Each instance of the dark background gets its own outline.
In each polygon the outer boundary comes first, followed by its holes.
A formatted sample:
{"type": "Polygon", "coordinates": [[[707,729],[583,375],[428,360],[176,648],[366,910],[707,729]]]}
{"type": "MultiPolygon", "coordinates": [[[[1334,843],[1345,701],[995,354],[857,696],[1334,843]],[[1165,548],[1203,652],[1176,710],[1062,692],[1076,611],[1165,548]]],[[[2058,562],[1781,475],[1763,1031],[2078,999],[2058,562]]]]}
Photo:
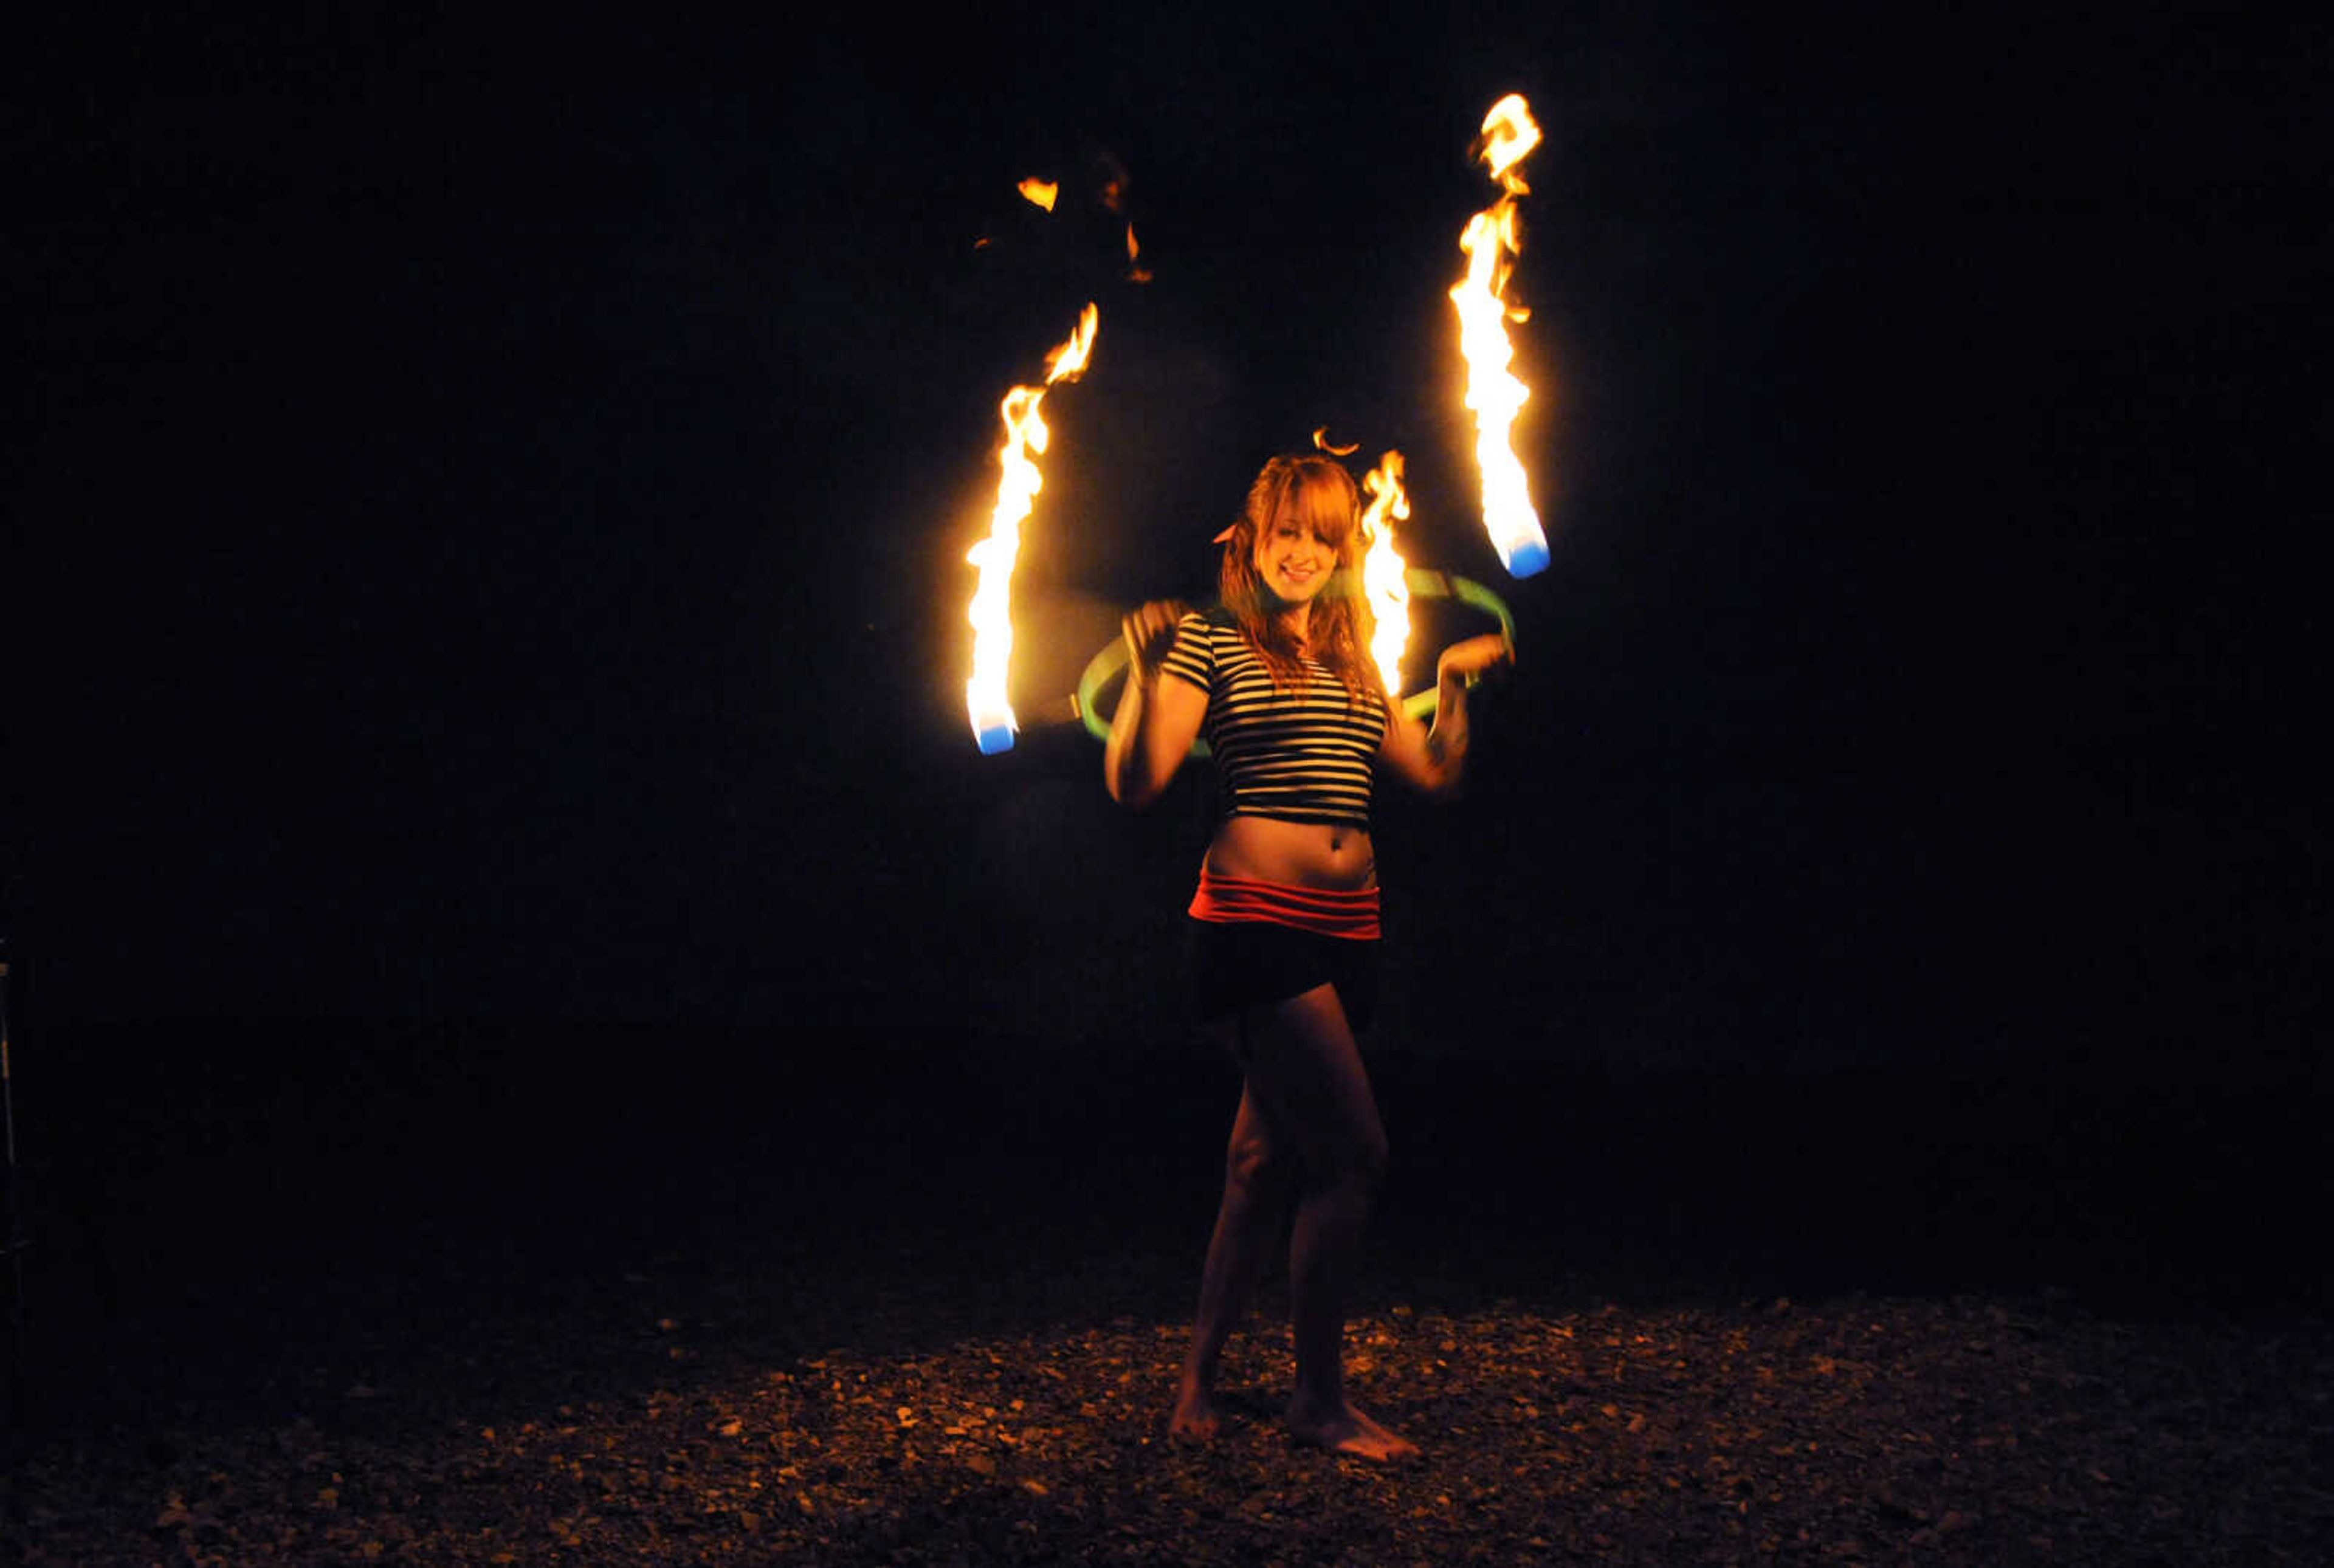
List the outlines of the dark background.
{"type": "Polygon", "coordinates": [[[1907,19],[1655,7],[1538,7],[1519,28],[1449,9],[1398,24],[1333,8],[1219,23],[1165,8],[1104,23],[1035,13],[589,32],[360,6],[293,33],[254,22],[51,25],[9,51],[6,920],[26,1123],[149,1081],[269,1075],[370,1050],[429,1078],[490,1036],[543,1073],[639,1082],[694,1062],[810,1068],[869,1045],[1013,1092],[1011,1043],[1150,1073],[1189,1049],[1163,979],[1206,824],[1203,776],[1141,818],[1111,808],[1083,732],[1034,727],[1004,756],[979,756],[962,713],[969,546],[986,529],[999,399],[1096,302],[1094,369],[1046,401],[1056,437],[1018,580],[1022,711],[1061,694],[1138,599],[1201,592],[1248,476],[1315,428],[1410,458],[1413,559],[1494,584],[1519,617],[1521,667],[1480,702],[1471,794],[1455,807],[1387,797],[1379,831],[1395,952],[1379,1050],[1622,1078],[1851,1070],[2068,1083],[2323,1087],[2327,843],[2320,774],[2302,764],[2324,680],[2319,577],[2301,563],[2323,522],[2324,24],[2093,10],[1907,19]],[[1541,577],[1509,582],[1477,527],[1449,304],[1460,226],[1490,195],[1468,146],[1488,105],[1522,91],[1548,131],[1523,207],[1522,441],[1555,554],[1541,577]],[[1116,168],[1152,282],[1134,284],[1099,186],[1116,168]],[[1065,182],[1050,217],[1013,194],[1031,172],[1065,182]]]}

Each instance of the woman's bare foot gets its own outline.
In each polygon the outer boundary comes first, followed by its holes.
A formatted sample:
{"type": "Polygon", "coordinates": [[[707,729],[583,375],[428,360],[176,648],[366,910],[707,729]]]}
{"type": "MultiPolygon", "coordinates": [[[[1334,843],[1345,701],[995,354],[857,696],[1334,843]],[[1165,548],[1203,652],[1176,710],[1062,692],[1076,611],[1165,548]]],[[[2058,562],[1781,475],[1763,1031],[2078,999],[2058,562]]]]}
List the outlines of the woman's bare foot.
{"type": "Polygon", "coordinates": [[[1174,1409],[1167,1429],[1172,1438],[1192,1442],[1209,1442],[1218,1435],[1221,1427],[1221,1416],[1209,1390],[1196,1382],[1186,1381],[1180,1385],[1174,1409]]]}
{"type": "Polygon", "coordinates": [[[1285,1414],[1291,1433],[1298,1441],[1338,1453],[1385,1463],[1396,1463],[1417,1457],[1418,1447],[1387,1429],[1348,1402],[1325,1414],[1300,1401],[1291,1401],[1285,1414]]]}

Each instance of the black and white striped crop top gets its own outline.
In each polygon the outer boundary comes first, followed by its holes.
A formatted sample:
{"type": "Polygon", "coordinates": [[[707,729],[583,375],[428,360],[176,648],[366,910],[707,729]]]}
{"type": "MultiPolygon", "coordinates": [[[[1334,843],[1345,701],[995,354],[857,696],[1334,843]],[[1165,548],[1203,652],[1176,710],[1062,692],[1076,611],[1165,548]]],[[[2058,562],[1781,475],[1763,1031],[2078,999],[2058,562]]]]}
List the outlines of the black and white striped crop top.
{"type": "Polygon", "coordinates": [[[1207,691],[1210,701],[1202,729],[1223,782],[1226,815],[1252,815],[1284,821],[1369,825],[1374,765],[1387,717],[1383,699],[1373,690],[1357,706],[1332,671],[1309,655],[1303,659],[1307,678],[1301,688],[1275,690],[1269,668],[1245,640],[1231,611],[1220,607],[1184,614],[1162,669],[1207,691]]]}

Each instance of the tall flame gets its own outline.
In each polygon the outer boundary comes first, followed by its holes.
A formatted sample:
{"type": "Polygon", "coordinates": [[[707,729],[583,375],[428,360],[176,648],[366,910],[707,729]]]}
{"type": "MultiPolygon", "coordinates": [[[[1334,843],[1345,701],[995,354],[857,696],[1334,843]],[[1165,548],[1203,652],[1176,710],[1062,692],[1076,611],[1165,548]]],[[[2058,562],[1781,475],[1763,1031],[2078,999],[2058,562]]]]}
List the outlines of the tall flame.
{"type": "Polygon", "coordinates": [[[1381,672],[1388,698],[1398,701],[1402,696],[1400,664],[1409,634],[1407,568],[1394,544],[1392,521],[1407,519],[1411,513],[1403,484],[1403,458],[1399,451],[1384,452],[1380,467],[1365,476],[1365,486],[1373,497],[1360,518],[1365,549],[1362,565],[1364,592],[1376,620],[1370,650],[1381,672]]]}
{"type": "Polygon", "coordinates": [[[1511,447],[1510,427],[1530,390],[1508,370],[1513,353],[1504,323],[1525,316],[1505,303],[1504,293],[1518,245],[1515,198],[1529,192],[1519,166],[1542,138],[1523,97],[1511,93],[1494,105],[1483,123],[1480,154],[1502,192],[1496,203],[1469,220],[1460,243],[1469,261],[1466,275],[1449,291],[1461,320],[1461,348],[1469,370],[1465,403],[1477,418],[1476,454],[1481,478],[1485,527],[1509,573],[1521,579],[1547,566],[1550,555],[1521,464],[1511,447]]]}
{"type": "Polygon", "coordinates": [[[1047,386],[1076,378],[1085,367],[1098,323],[1098,309],[1089,302],[1071,336],[1048,352],[1044,386],[1014,386],[999,405],[1007,435],[998,455],[1002,469],[989,536],[973,546],[966,558],[980,572],[968,616],[975,630],[973,673],[967,686],[968,707],[977,742],[984,755],[1010,749],[1018,724],[1008,699],[1007,680],[1011,653],[1010,582],[1019,546],[1020,528],[1043,482],[1036,459],[1046,450],[1050,431],[1038,412],[1047,386]]]}

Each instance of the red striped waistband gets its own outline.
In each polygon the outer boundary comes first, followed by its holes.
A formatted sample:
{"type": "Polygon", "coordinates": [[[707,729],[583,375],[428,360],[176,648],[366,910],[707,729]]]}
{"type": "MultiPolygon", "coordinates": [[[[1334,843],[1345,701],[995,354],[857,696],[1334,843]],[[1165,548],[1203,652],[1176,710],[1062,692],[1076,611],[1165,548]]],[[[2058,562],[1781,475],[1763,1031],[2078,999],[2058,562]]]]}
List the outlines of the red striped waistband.
{"type": "Polygon", "coordinates": [[[1217,875],[1202,866],[1197,890],[1188,910],[1191,918],[1212,922],[1263,922],[1287,926],[1328,937],[1359,940],[1380,939],[1380,894],[1376,886],[1353,890],[1323,890],[1277,882],[1217,875]]]}

